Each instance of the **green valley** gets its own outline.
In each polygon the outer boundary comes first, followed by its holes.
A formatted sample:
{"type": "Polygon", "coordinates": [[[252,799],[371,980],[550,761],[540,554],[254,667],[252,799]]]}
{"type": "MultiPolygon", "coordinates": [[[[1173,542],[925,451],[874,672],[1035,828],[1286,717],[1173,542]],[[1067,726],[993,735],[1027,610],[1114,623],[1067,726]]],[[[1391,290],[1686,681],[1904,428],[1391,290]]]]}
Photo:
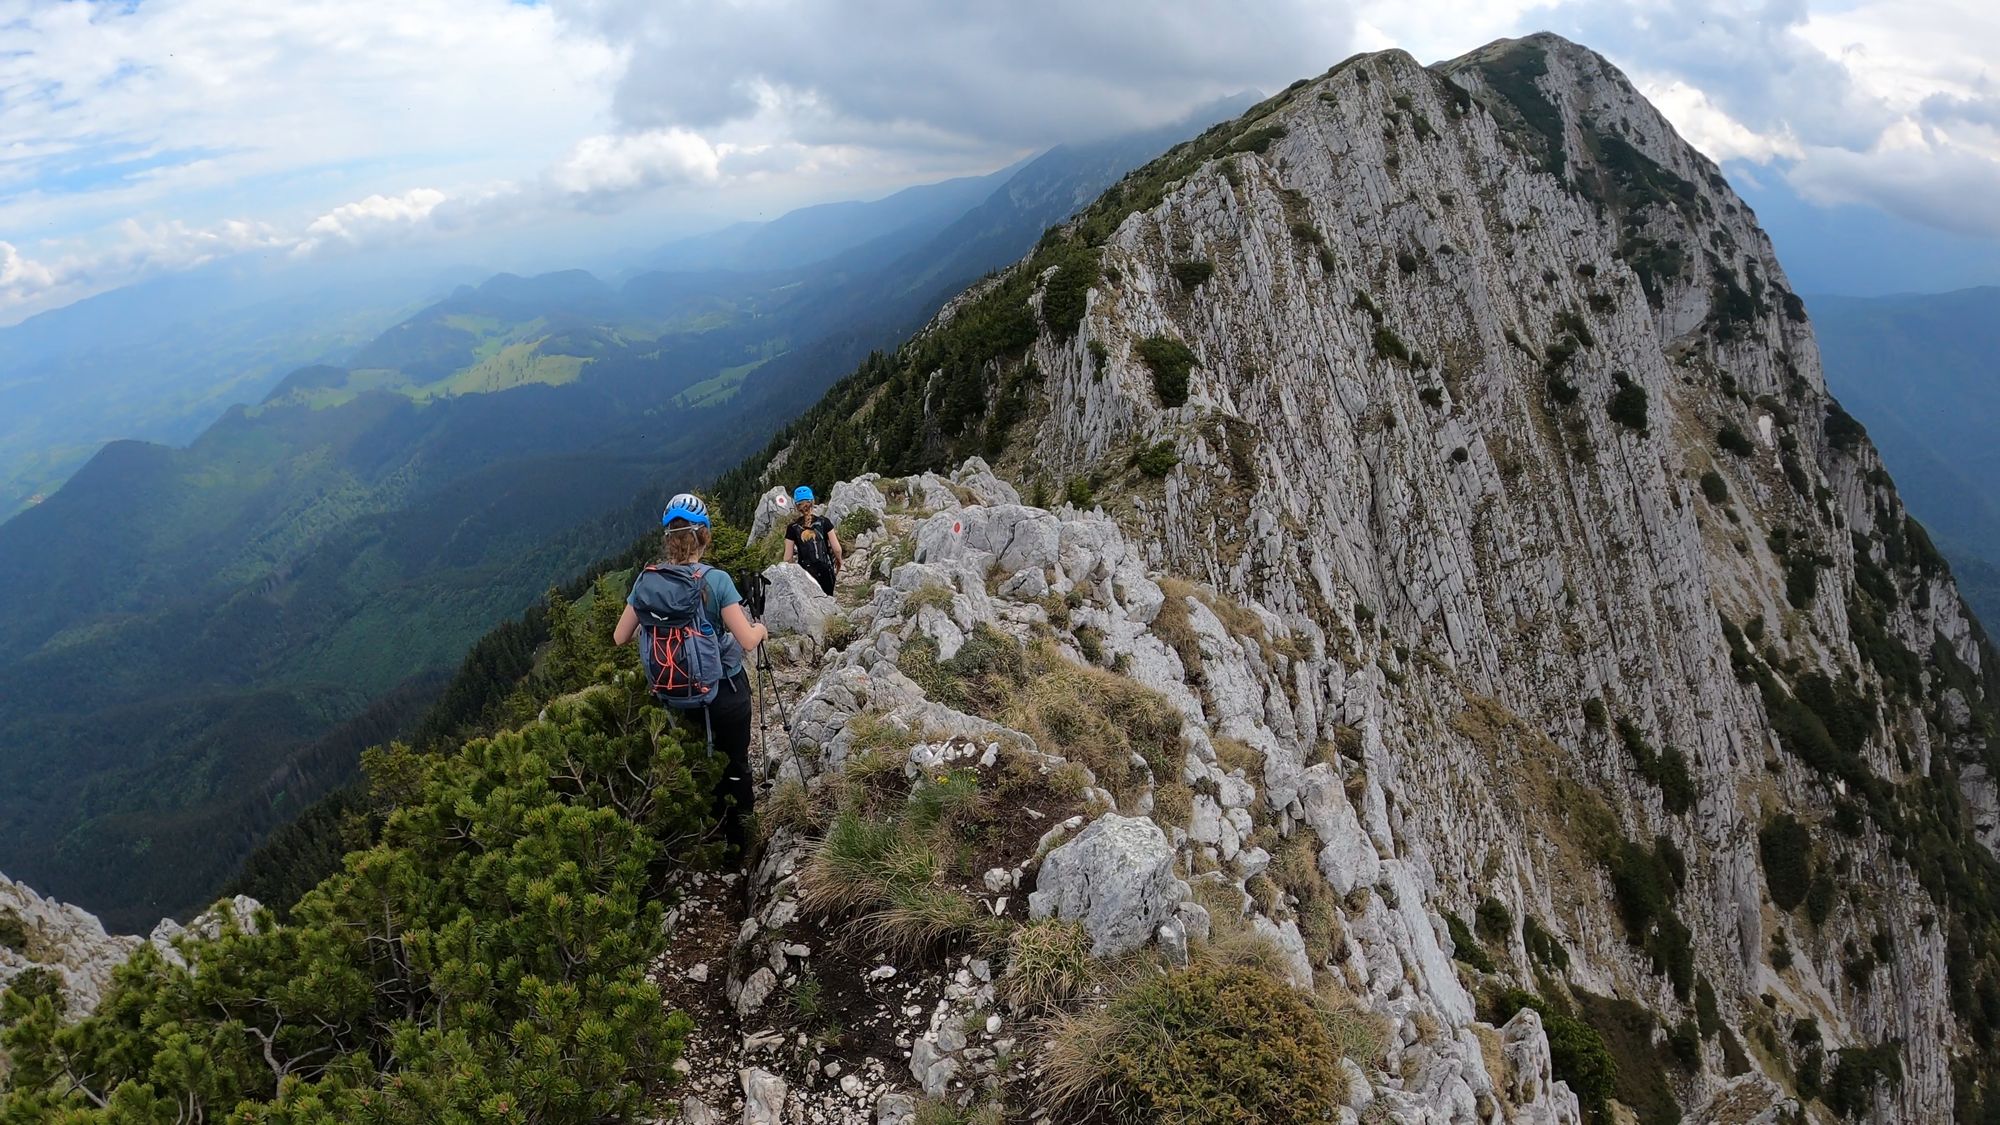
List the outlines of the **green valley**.
{"type": "MultiPolygon", "coordinates": [[[[775,269],[645,272],[613,283],[581,271],[490,278],[416,311],[329,363],[294,369],[254,405],[231,408],[184,448],[127,440],[106,445],[53,495],[0,528],[0,848],[0,868],[133,930],[202,905],[266,835],[354,774],[364,728],[376,742],[407,724],[480,635],[645,528],[671,491],[710,479],[754,450],[872,351],[905,337],[957,290],[1030,248],[1046,227],[1194,128],[1191,124],[1051,151],[1012,170],[982,197],[956,183],[922,219],[864,237],[832,256],[775,269]]],[[[802,259],[833,244],[823,223],[796,239],[802,259]]],[[[780,255],[782,230],[743,254],[759,266],[780,255]]]]}

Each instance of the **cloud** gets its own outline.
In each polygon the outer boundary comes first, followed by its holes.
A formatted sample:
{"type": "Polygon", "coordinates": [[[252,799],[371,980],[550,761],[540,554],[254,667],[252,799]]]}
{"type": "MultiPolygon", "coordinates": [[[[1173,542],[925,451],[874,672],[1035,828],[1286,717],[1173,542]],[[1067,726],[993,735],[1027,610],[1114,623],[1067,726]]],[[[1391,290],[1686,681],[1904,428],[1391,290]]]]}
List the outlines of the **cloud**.
{"type": "Polygon", "coordinates": [[[0,306],[15,300],[21,300],[54,286],[56,276],[47,265],[24,257],[13,244],[0,240],[0,306]]]}
{"type": "Polygon", "coordinates": [[[432,188],[418,188],[396,196],[372,195],[362,200],[337,207],[307,224],[304,237],[293,246],[293,253],[304,256],[332,243],[354,246],[401,234],[426,221],[437,207],[447,199],[445,192],[432,188]]]}
{"type": "Polygon", "coordinates": [[[586,208],[605,206],[616,199],[670,185],[713,183],[719,179],[723,153],[699,135],[686,129],[669,128],[622,135],[601,135],[585,139],[544,174],[544,183],[557,197],[586,208]]]}
{"type": "Polygon", "coordinates": [[[1824,205],[1868,204],[1910,220],[1951,232],[2000,240],[2000,163],[1989,156],[1947,144],[1925,144],[1913,129],[1889,137],[1875,150],[1859,153],[1841,149],[1812,149],[1786,171],[1787,178],[1805,199],[1824,205]]]}
{"type": "Polygon", "coordinates": [[[1747,4],[1724,0],[1569,0],[1523,16],[1599,50],[1627,71],[1689,141],[1715,159],[1755,162],[1784,177],[1801,196],[1823,204],[1862,204],[1956,233],[2000,234],[1985,201],[2000,198],[2000,110],[1991,79],[1991,46],[2000,39],[2000,8],[1980,0],[1845,0],[1839,3],[1775,0],[1747,4]]]}
{"type": "Polygon", "coordinates": [[[1690,140],[1718,159],[1754,162],[1816,201],[1864,203],[1955,231],[1992,229],[1982,203],[1954,200],[1956,191],[2000,199],[2000,93],[1991,77],[2000,7],[1977,0],[1431,0],[1270,0],[1260,3],[1023,0],[999,7],[860,0],[836,6],[804,0],[434,0],[414,6],[399,0],[155,0],[118,6],[57,0],[0,0],[0,233],[0,320],[135,277],[248,249],[320,254],[538,225],[601,223],[605,214],[762,213],[998,167],[1050,143],[1160,124],[1227,93],[1280,87],[1358,50],[1400,45],[1428,62],[1545,26],[1601,50],[1637,80],[1690,140]]]}
{"type": "Polygon", "coordinates": [[[1165,5],[1116,0],[1079,4],[1056,0],[1025,0],[1003,5],[926,4],[908,0],[862,0],[837,6],[803,0],[756,0],[722,5],[696,0],[556,0],[556,9],[568,24],[631,47],[614,102],[619,120],[634,129],[752,126],[768,133],[761,140],[840,145],[1030,145],[1166,122],[1200,103],[1253,86],[1275,87],[1338,62],[1352,42],[1352,17],[1347,4],[1292,0],[1246,5],[1204,0],[1165,5]]]}
{"type": "Polygon", "coordinates": [[[479,183],[549,161],[603,116],[621,52],[594,36],[569,34],[546,7],[498,0],[285,0],[148,0],[141,4],[103,4],[48,0],[0,0],[0,224],[0,231],[62,239],[101,230],[122,217],[213,224],[233,214],[282,214],[384,192],[390,183],[479,183]]]}
{"type": "Polygon", "coordinates": [[[117,237],[107,243],[62,252],[52,257],[29,258],[12,244],[0,240],[0,315],[58,304],[115,285],[162,272],[189,269],[229,256],[255,250],[283,249],[296,241],[263,223],[236,219],[201,228],[176,221],[148,224],[128,220],[117,225],[117,237]]]}

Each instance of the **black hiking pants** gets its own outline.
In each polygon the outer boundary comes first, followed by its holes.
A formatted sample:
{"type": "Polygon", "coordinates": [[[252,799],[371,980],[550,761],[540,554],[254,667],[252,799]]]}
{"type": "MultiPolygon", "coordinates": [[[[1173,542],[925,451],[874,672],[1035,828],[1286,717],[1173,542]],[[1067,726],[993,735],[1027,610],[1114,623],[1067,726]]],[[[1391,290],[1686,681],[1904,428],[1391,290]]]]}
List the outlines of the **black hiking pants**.
{"type": "Polygon", "coordinates": [[[814,578],[826,594],[833,595],[835,591],[837,572],[831,562],[825,561],[819,561],[814,564],[801,564],[808,574],[814,578]]]}
{"type": "Polygon", "coordinates": [[[704,709],[681,712],[697,735],[713,737],[713,751],[725,761],[712,793],[712,807],[723,828],[725,839],[738,861],[748,854],[747,819],[753,808],[754,791],[749,753],[753,707],[752,690],[747,669],[742,669],[719,685],[716,697],[704,709]]]}

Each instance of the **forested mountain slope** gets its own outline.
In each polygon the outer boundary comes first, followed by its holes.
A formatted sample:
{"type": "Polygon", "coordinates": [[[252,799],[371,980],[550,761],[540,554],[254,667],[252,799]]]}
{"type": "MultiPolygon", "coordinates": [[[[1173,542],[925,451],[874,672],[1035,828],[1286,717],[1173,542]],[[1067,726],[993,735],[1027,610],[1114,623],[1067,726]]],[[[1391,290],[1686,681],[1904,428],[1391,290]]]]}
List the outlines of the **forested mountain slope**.
{"type": "Polygon", "coordinates": [[[872,350],[901,339],[965,284],[1025,252],[1044,228],[1194,127],[1182,126],[1052,151],[1021,165],[973,208],[935,208],[829,259],[768,272],[644,273],[615,286],[580,271],[491,279],[420,310],[353,350],[345,365],[298,369],[253,408],[231,410],[185,449],[132,441],[109,444],[50,499],[0,526],[0,821],[0,865],[43,890],[94,909],[128,929],[200,905],[268,830],[353,773],[352,741],[328,732],[391,689],[417,693],[454,665],[476,637],[631,536],[665,495],[734,464],[872,350]]]}

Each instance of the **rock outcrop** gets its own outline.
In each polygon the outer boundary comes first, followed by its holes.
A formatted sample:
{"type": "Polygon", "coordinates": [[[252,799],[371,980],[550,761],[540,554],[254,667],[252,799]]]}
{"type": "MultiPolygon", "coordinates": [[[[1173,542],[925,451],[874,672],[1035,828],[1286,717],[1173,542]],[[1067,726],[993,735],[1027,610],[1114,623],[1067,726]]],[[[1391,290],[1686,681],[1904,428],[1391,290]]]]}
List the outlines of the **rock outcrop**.
{"type": "Polygon", "coordinates": [[[242,894],[218,903],[185,925],[164,918],[147,938],[108,934],[98,917],[76,906],[43,898],[30,888],[0,875],[0,992],[23,974],[37,969],[59,975],[68,1012],[78,1018],[96,1009],[116,970],[148,942],[172,963],[186,964],[175,943],[184,933],[205,939],[219,936],[227,926],[255,932],[260,903],[242,894]]]}
{"type": "MultiPolygon", "coordinates": [[[[1579,1122],[1577,1099],[1551,1072],[1549,1043],[1532,1009],[1501,1028],[1481,1024],[1451,964],[1448,928],[1426,905],[1427,874],[1377,855],[1339,777],[1313,800],[1328,835],[1288,812],[1309,769],[1285,777],[1284,804],[1273,795],[1259,754],[1232,741],[1295,725],[1283,686],[1321,647],[1317,633],[1250,610],[1256,634],[1232,631],[1217,614],[1242,612],[1149,570],[1138,547],[1104,513],[1032,508],[976,459],[951,476],[850,482],[893,498],[882,529],[865,537],[842,591],[852,635],[846,644],[780,673],[801,692],[790,741],[772,740],[756,772],[800,788],[807,803],[842,791],[858,761],[878,770],[885,744],[909,779],[1032,777],[1033,802],[998,812],[1001,821],[1026,821],[1013,848],[961,886],[975,913],[1023,925],[1039,917],[1077,922],[1093,956],[1114,959],[1157,944],[1170,962],[1183,962],[1224,929],[1261,946],[1283,980],[1348,995],[1379,1025],[1379,1045],[1348,1061],[1351,1115],[1379,1101],[1382,1120],[1579,1122]],[[1012,674],[1023,692],[1076,674],[1123,698],[1150,700],[1172,746],[1168,757],[1082,760],[1087,744],[1043,727],[1036,734],[985,715],[954,686],[983,661],[1003,666],[1037,646],[1053,646],[1055,666],[1012,674]],[[1306,863],[1288,874],[1320,883],[1319,867],[1331,864],[1354,894],[1302,930],[1298,900],[1261,882],[1273,861],[1266,845],[1300,852],[1306,863]],[[1190,680],[1234,686],[1232,735],[1213,728],[1190,680]],[[1161,619],[1197,621],[1191,667],[1153,628],[1161,619]],[[1072,797],[1047,788],[1066,775],[1079,787],[1072,797]],[[1345,857],[1366,853],[1363,885],[1345,857]],[[952,665],[943,677],[925,671],[931,660],[952,665]]],[[[770,813],[775,828],[751,883],[751,916],[734,938],[724,996],[742,1032],[691,1048],[690,1073],[745,1075],[742,1092],[698,1079],[700,1111],[808,1121],[903,1120],[922,1099],[960,1106],[998,1095],[1024,1114],[1037,1104],[1038,1021],[1008,1000],[1005,958],[875,952],[867,921],[815,907],[824,836],[770,813]],[[852,1054],[794,1030],[800,989],[849,997],[839,1018],[847,1040],[898,1043],[902,1058],[852,1054]]]]}
{"type": "MultiPolygon", "coordinates": [[[[1581,1025],[1652,1028],[1622,1060],[1619,1096],[1713,1120],[1789,1112],[1816,1099],[1850,1118],[1926,1122],[1974,1112],[1991,1085],[1993,1025],[1976,996],[2000,996],[1993,902],[1994,658],[1934,548],[1905,511],[1863,430],[1827,394],[1805,309],[1743,201],[1605,59],[1561,39],[1536,35],[1427,69],[1398,51],[1355,58],[1134,175],[1020,268],[964,295],[897,359],[838,400],[859,457],[906,462],[912,433],[934,457],[983,446],[1000,487],[982,497],[940,477],[884,483],[884,510],[919,512],[910,553],[851,617],[859,636],[829,667],[799,728],[829,769],[845,760],[848,717],[874,708],[916,732],[941,706],[896,669],[916,642],[930,661],[955,661],[985,624],[1011,635],[1054,624],[1074,658],[1144,683],[1188,719],[1180,776],[1154,762],[1144,794],[1102,784],[1102,805],[1160,826],[1197,901],[1243,886],[1246,917],[1318,981],[1331,973],[1399,1027],[1473,1028],[1482,1005],[1518,990],[1555,995],[1581,1025]],[[1309,909],[1265,890],[1276,842],[1303,839],[1341,914],[1335,943],[1309,909]],[[1019,505],[1020,493],[1103,503],[1096,515],[1019,505]],[[1035,323],[996,346],[1018,294],[1035,323]]],[[[1380,1096],[1394,1116],[1466,1118],[1462,1089],[1417,1063],[1380,1096]]],[[[1536,1038],[1525,1034],[1519,1080],[1534,1088],[1536,1038]]]]}

